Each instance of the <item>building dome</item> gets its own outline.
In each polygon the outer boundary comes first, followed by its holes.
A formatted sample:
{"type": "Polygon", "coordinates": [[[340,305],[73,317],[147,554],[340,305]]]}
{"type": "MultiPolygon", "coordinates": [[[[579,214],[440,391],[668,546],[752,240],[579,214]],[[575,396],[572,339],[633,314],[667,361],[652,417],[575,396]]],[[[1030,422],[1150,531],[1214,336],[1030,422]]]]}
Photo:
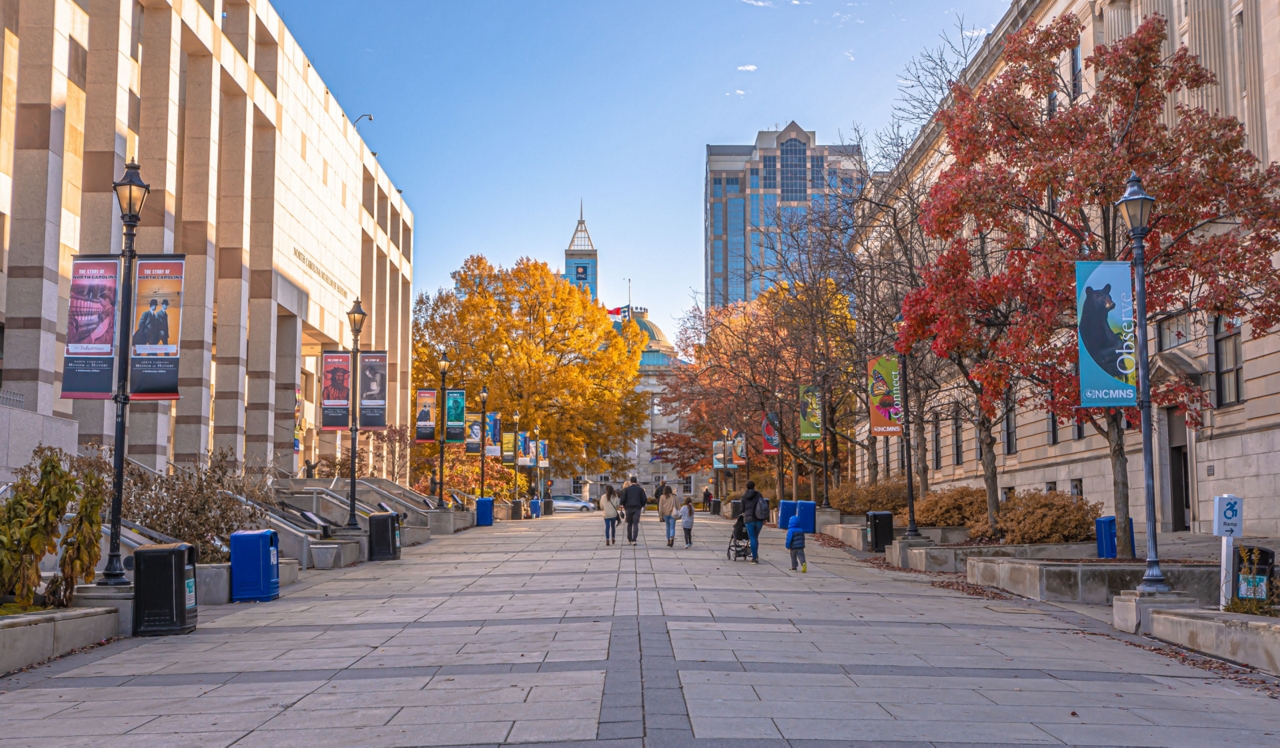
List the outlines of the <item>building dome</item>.
{"type": "MultiPolygon", "coordinates": [[[[674,346],[670,343],[661,329],[648,318],[647,309],[639,307],[630,307],[630,317],[647,336],[648,342],[642,357],[642,366],[664,366],[674,360],[674,346]]],[[[614,321],[614,328],[620,333],[625,318],[621,318],[614,321]]]]}

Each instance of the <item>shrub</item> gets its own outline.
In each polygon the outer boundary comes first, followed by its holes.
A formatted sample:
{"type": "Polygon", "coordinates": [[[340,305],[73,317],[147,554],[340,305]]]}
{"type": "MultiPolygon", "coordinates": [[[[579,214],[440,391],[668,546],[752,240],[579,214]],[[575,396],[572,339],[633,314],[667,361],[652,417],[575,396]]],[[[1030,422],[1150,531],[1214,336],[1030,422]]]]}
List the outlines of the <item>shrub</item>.
{"type": "MultiPolygon", "coordinates": [[[[1101,505],[1088,502],[1081,497],[1059,492],[1017,491],[1001,505],[997,518],[997,529],[1007,543],[1020,544],[1082,542],[1095,537],[1095,520],[1101,515],[1101,505]]],[[[986,526],[985,511],[982,519],[971,526],[971,537],[990,537],[990,528],[986,526]]]]}
{"type": "Polygon", "coordinates": [[[985,522],[987,509],[985,489],[981,487],[963,486],[957,486],[938,491],[930,492],[916,503],[916,518],[919,526],[952,527],[970,526],[980,521],[985,522]]]}
{"type": "Polygon", "coordinates": [[[893,478],[872,484],[847,482],[830,492],[830,503],[844,514],[861,515],[869,511],[893,511],[895,515],[904,513],[907,503],[906,479],[893,478]]]}

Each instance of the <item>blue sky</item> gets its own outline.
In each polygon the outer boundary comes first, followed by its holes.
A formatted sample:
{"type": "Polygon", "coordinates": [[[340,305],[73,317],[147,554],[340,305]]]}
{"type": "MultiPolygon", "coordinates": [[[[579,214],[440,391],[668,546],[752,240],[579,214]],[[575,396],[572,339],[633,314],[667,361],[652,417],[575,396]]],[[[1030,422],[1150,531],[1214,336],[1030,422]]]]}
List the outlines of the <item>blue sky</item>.
{"type": "Polygon", "coordinates": [[[449,274],[469,255],[479,253],[505,265],[526,254],[561,268],[582,198],[588,226],[600,255],[600,293],[610,307],[626,303],[628,278],[632,278],[632,296],[670,336],[703,285],[703,184],[706,144],[751,143],[756,132],[795,120],[825,143],[838,142],[855,122],[872,129],[886,121],[903,64],[963,15],[968,25],[992,28],[1008,7],[1007,0],[938,1],[659,0],[648,2],[522,0],[449,2],[420,0],[273,0],[274,5],[348,115],[374,113],[375,121],[360,124],[363,135],[416,214],[415,291],[450,285],[449,274]]]}

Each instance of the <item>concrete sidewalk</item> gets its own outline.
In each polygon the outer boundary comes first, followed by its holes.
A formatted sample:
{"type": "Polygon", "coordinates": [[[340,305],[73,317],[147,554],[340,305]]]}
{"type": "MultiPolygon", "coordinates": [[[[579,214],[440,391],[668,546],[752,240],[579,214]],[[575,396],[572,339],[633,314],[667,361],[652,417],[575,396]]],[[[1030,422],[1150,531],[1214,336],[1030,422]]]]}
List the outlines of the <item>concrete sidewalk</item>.
{"type": "Polygon", "coordinates": [[[642,521],[641,544],[605,546],[599,516],[571,515],[474,529],[406,551],[403,559],[313,574],[276,602],[203,608],[198,632],[184,637],[124,640],[0,681],[0,747],[81,745],[396,746],[537,743],[616,746],[993,745],[1254,746],[1280,744],[1280,703],[1231,681],[1115,640],[1084,615],[1025,601],[994,602],[931,586],[934,577],[874,569],[841,551],[809,544],[809,574],[792,573],[777,529],[764,532],[761,565],[726,561],[729,522],[698,515],[693,549],[667,548],[662,527],[651,514],[642,521]]]}

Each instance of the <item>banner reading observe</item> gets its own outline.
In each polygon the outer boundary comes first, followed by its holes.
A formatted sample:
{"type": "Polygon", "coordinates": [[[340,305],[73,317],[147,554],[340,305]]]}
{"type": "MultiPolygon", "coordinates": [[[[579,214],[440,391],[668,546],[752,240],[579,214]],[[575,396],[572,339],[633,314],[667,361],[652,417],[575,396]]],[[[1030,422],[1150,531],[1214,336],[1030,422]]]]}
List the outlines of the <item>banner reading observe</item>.
{"type": "Polygon", "coordinates": [[[322,377],[321,410],[321,430],[330,431],[350,428],[350,390],[351,356],[349,352],[332,351],[322,353],[321,360],[322,377]]]}
{"type": "Polygon", "coordinates": [[[868,361],[868,395],[870,406],[870,431],[873,436],[902,435],[901,386],[901,380],[898,360],[896,356],[881,356],[868,361]]]}
{"type": "Polygon", "coordinates": [[[1137,405],[1137,372],[1135,310],[1130,264],[1126,262],[1076,262],[1079,376],[1081,407],[1120,407],[1137,405]]]}
{"type": "Polygon", "coordinates": [[[178,400],[181,313],[185,260],[184,255],[165,255],[163,259],[137,259],[136,266],[134,329],[130,347],[130,396],[136,400],[178,400]]]}
{"type": "Polygon", "coordinates": [[[63,380],[61,397],[65,399],[111,399],[114,387],[114,367],[116,355],[117,313],[120,266],[118,256],[80,256],[74,259],[72,265],[63,380]]]}
{"type": "Polygon", "coordinates": [[[822,436],[822,395],[820,387],[813,385],[801,385],[800,390],[800,440],[820,440],[822,436]]]}
{"type": "Polygon", "coordinates": [[[386,428],[387,382],[387,353],[383,351],[370,351],[360,353],[360,428],[370,430],[381,430],[386,428]]]}
{"type": "Polygon", "coordinates": [[[464,443],[466,436],[465,389],[447,389],[445,393],[445,443],[464,443]]]}
{"type": "Polygon", "coordinates": [[[416,393],[415,443],[433,442],[436,438],[436,390],[420,389],[416,393]]]}

